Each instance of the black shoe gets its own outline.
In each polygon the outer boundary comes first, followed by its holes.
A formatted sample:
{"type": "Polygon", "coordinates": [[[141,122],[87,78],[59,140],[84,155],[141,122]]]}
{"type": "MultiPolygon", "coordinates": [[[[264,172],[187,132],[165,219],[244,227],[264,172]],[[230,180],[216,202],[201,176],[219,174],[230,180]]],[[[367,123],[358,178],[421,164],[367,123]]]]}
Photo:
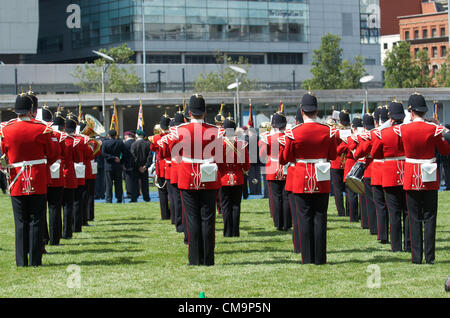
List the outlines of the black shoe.
{"type": "Polygon", "coordinates": [[[434,263],[434,260],[430,260],[430,261],[425,262],[430,265],[434,265],[435,261],[434,263]]]}
{"type": "Polygon", "coordinates": [[[380,243],[383,244],[387,244],[390,242],[387,240],[380,240],[379,244],[380,243]]]}

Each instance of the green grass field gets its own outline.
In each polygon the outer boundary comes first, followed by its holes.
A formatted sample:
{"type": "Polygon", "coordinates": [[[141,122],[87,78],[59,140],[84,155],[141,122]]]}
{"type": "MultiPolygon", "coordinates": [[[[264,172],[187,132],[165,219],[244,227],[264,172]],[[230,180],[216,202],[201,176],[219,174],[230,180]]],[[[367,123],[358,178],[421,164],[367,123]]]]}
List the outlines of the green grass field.
{"type": "Polygon", "coordinates": [[[224,238],[222,234],[222,218],[217,217],[216,232],[215,267],[201,267],[187,266],[187,247],[183,242],[183,234],[175,232],[174,226],[168,221],[160,221],[159,202],[128,204],[96,204],[96,221],[79,233],[75,233],[73,239],[62,241],[63,245],[46,247],[51,254],[42,256],[44,266],[37,268],[17,268],[15,264],[14,247],[14,227],[10,198],[5,195],[0,195],[0,297],[156,297],[197,298],[202,290],[208,298],[267,297],[271,298],[292,297],[450,297],[444,290],[444,282],[450,270],[450,193],[439,194],[439,206],[435,265],[411,265],[409,253],[391,253],[389,245],[382,245],[357,223],[349,223],[348,218],[337,218],[333,198],[329,206],[327,265],[301,265],[300,255],[292,253],[292,232],[282,233],[274,229],[266,200],[243,201],[241,220],[241,238],[224,238]],[[379,288],[369,288],[367,282],[372,273],[368,268],[374,264],[379,266],[381,279],[379,288]],[[72,264],[78,265],[80,272],[80,288],[69,288],[73,275],[67,268],[72,264]]]}

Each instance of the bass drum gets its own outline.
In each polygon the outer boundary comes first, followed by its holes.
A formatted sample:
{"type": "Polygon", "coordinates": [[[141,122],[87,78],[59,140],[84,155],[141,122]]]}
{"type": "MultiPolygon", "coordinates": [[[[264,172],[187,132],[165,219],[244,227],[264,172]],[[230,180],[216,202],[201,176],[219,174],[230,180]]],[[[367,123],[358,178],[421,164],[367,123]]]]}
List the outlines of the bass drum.
{"type": "Polygon", "coordinates": [[[364,194],[365,192],[364,184],[362,180],[364,176],[365,164],[364,162],[356,162],[346,177],[346,183],[351,190],[356,193],[360,194],[364,194]]]}

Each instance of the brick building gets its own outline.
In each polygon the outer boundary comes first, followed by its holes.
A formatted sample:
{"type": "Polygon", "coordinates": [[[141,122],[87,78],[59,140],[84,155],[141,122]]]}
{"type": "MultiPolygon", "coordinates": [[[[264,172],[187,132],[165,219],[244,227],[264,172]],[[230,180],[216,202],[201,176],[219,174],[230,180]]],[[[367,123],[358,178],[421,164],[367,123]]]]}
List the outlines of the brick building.
{"type": "Polygon", "coordinates": [[[440,64],[446,61],[449,46],[448,29],[448,13],[442,4],[433,1],[421,2],[421,14],[402,16],[398,17],[399,23],[400,40],[410,41],[411,45],[411,55],[416,57],[419,50],[424,50],[428,51],[431,65],[434,73],[439,68],[440,64]]]}

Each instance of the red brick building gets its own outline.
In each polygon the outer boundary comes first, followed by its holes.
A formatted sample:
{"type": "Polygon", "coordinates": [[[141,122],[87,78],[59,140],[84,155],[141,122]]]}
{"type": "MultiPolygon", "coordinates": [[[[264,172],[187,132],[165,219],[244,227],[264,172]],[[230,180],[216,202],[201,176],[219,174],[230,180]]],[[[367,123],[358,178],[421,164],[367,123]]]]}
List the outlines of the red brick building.
{"type": "Polygon", "coordinates": [[[379,0],[380,8],[380,16],[381,32],[381,36],[399,34],[399,22],[398,17],[401,16],[420,14],[422,13],[421,4],[421,0],[379,0]]]}
{"type": "Polygon", "coordinates": [[[411,55],[416,57],[419,50],[427,50],[433,70],[435,72],[446,59],[449,45],[448,30],[448,11],[442,11],[443,9],[441,5],[433,1],[421,2],[421,14],[402,16],[398,17],[399,21],[400,40],[410,41],[411,45],[411,55]]]}

